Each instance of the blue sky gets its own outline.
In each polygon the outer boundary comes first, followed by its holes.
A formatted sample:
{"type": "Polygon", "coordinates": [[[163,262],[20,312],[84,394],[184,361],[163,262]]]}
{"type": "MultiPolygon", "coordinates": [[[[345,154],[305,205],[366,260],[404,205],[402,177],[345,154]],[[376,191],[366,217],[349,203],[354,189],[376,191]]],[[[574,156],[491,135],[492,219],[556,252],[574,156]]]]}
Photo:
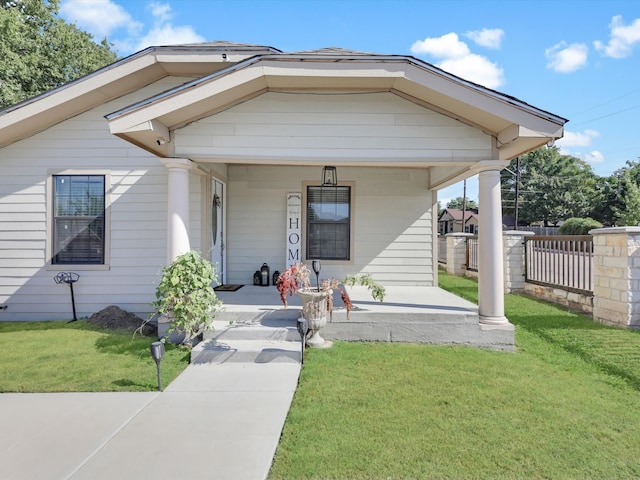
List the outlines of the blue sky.
{"type": "MultiPolygon", "coordinates": [[[[563,152],[587,160],[598,175],[609,175],[629,160],[637,160],[640,154],[640,2],[636,0],[564,0],[500,0],[496,1],[468,0],[279,0],[61,0],[61,16],[92,34],[97,41],[107,37],[122,57],[149,46],[222,40],[271,46],[288,53],[331,46],[377,53],[411,55],[476,82],[568,119],[564,139],[557,143],[563,152]]],[[[439,198],[443,203],[462,194],[462,184],[439,191],[439,198]]],[[[467,197],[478,201],[477,179],[469,179],[467,197]]]]}

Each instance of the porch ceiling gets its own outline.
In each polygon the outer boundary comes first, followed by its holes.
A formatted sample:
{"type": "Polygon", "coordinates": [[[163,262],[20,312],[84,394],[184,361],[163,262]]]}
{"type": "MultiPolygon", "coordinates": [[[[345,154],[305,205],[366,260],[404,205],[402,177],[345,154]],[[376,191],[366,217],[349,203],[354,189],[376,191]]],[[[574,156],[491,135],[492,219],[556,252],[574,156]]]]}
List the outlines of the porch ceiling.
{"type": "MultiPolygon", "coordinates": [[[[411,57],[366,55],[344,56],[279,54],[257,56],[106,116],[111,132],[161,157],[173,156],[172,132],[190,123],[217,113],[269,91],[292,92],[391,92],[424,107],[438,112],[481,130],[495,139],[496,151],[494,160],[506,161],[555,139],[562,137],[565,119],[540,110],[516,99],[485,88],[461,79],[411,57]]],[[[463,163],[453,174],[449,169],[448,178],[463,175],[474,161],[488,160],[484,159],[458,159],[463,163]]],[[[431,160],[419,166],[433,166],[454,160],[449,158],[440,162],[431,160]]]]}

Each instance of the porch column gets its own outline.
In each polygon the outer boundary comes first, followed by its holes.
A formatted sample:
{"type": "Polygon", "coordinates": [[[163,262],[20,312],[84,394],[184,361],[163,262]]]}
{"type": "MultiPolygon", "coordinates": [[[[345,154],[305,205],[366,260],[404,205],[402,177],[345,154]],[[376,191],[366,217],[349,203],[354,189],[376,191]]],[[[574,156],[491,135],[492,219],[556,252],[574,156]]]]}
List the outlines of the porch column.
{"type": "Polygon", "coordinates": [[[177,158],[167,158],[161,160],[168,170],[168,183],[167,198],[168,202],[167,211],[168,215],[167,220],[167,264],[171,263],[179,256],[190,251],[189,228],[189,172],[193,165],[189,159],[177,158]]]}
{"type": "Polygon", "coordinates": [[[480,207],[478,241],[479,245],[478,268],[479,318],[481,324],[492,325],[510,325],[504,314],[504,283],[501,198],[499,169],[495,167],[479,172],[479,203],[480,207]]]}

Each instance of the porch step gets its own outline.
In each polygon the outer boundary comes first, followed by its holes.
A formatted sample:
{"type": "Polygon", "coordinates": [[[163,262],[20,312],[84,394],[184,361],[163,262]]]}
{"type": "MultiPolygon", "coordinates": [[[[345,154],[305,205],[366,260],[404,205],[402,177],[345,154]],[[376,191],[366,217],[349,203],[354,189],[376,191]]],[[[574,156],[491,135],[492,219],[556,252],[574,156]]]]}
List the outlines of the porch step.
{"type": "Polygon", "coordinates": [[[296,328],[289,326],[270,326],[250,324],[246,325],[230,325],[215,332],[213,336],[200,343],[191,351],[191,364],[206,364],[249,363],[256,364],[279,363],[301,363],[301,340],[296,328]]]}

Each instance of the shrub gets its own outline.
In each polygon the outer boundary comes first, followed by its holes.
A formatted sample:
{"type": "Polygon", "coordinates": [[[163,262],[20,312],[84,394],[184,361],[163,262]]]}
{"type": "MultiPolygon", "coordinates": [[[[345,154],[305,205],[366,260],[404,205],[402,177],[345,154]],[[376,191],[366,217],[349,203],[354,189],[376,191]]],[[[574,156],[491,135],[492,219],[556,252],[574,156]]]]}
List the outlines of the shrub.
{"type": "Polygon", "coordinates": [[[560,228],[560,233],[564,235],[587,235],[589,231],[593,229],[602,227],[601,223],[591,218],[571,218],[566,220],[560,228]]]}
{"type": "Polygon", "coordinates": [[[163,276],[156,290],[156,300],[151,304],[157,309],[156,313],[167,316],[170,320],[169,332],[176,331],[184,335],[183,344],[188,345],[197,337],[205,331],[213,328],[212,323],[217,311],[221,309],[221,301],[217,298],[212,286],[213,281],[216,277],[215,267],[208,261],[204,259],[194,250],[178,257],[167,267],[162,270],[163,276]]]}

